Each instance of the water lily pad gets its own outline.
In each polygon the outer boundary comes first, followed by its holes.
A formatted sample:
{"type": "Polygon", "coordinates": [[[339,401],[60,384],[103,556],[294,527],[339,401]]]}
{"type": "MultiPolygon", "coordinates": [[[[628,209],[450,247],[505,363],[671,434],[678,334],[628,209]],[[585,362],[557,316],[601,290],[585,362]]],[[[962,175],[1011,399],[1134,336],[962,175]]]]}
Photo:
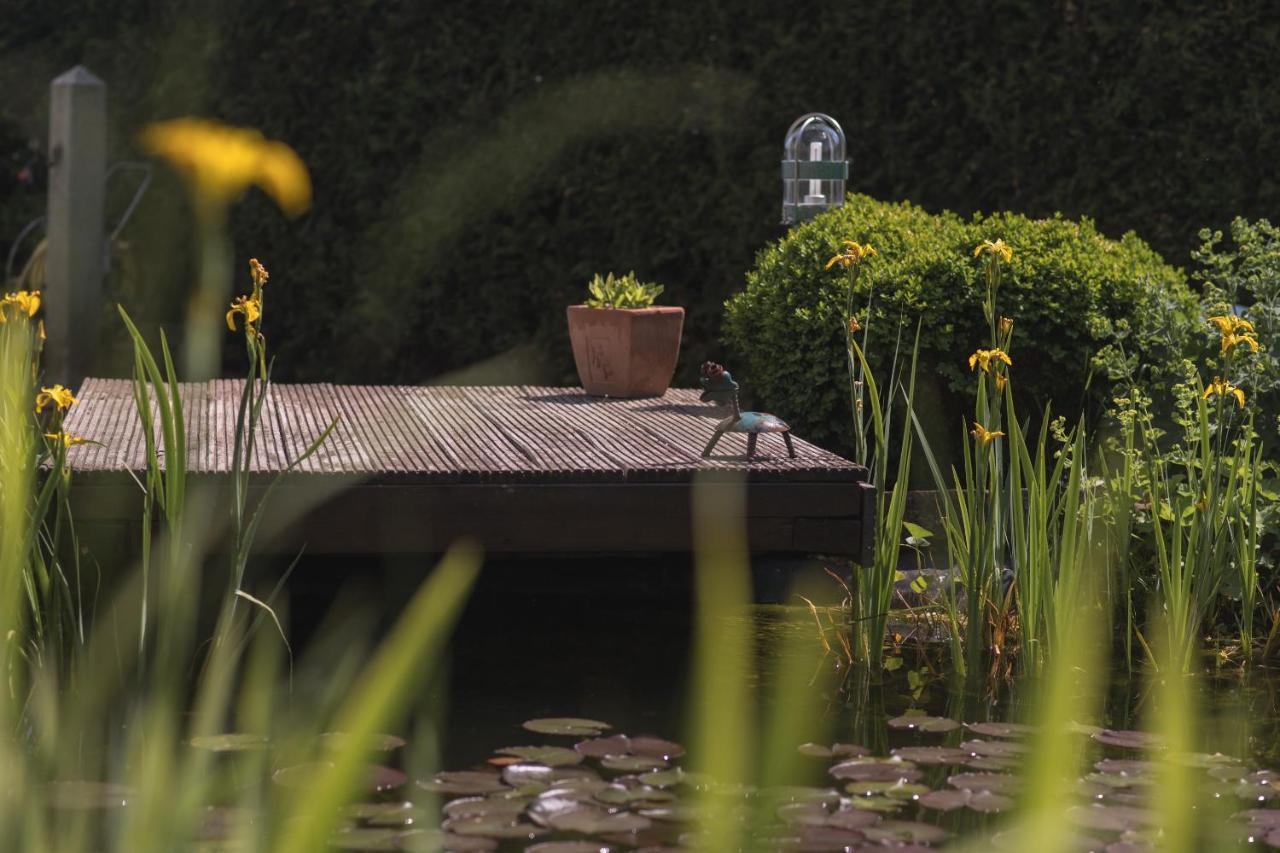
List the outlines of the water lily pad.
{"type": "Polygon", "coordinates": [[[802,825],[824,825],[830,814],[824,804],[813,802],[792,802],[779,805],[775,811],[776,817],[785,824],[802,825]]]}
{"type": "Polygon", "coordinates": [[[1246,780],[1233,788],[1234,795],[1245,800],[1261,802],[1280,797],[1280,786],[1266,782],[1258,783],[1246,780]]]}
{"type": "Polygon", "coordinates": [[[846,829],[860,829],[877,824],[883,819],[873,810],[861,810],[850,807],[839,809],[827,815],[825,823],[829,826],[846,829]]]}
{"type": "Polygon", "coordinates": [[[902,843],[935,844],[950,838],[951,832],[934,825],[908,821],[889,820],[861,830],[868,840],[884,843],[902,843]]]}
{"type": "Polygon", "coordinates": [[[973,770],[988,771],[1000,773],[1017,770],[1021,766],[1019,760],[1009,757],[980,756],[972,758],[966,763],[967,767],[973,770]]]}
{"type": "Polygon", "coordinates": [[[492,796],[494,797],[468,797],[453,800],[445,804],[442,810],[446,818],[461,818],[485,816],[505,816],[513,819],[524,812],[529,800],[492,796]]]}
{"type": "Polygon", "coordinates": [[[513,788],[534,784],[549,787],[573,779],[597,779],[598,775],[587,767],[569,766],[551,767],[541,764],[518,764],[502,768],[501,779],[513,788]]]}
{"type": "Polygon", "coordinates": [[[598,737],[578,742],[574,747],[575,751],[581,755],[592,758],[601,759],[611,755],[625,755],[631,752],[631,739],[622,734],[605,737],[598,737]]]}
{"type": "Polygon", "coordinates": [[[603,803],[622,806],[637,802],[659,803],[674,800],[674,795],[665,790],[644,785],[638,785],[631,787],[619,784],[609,784],[594,793],[594,798],[603,803]]]}
{"type": "Polygon", "coordinates": [[[1020,778],[1009,774],[991,773],[962,773],[950,776],[947,781],[952,786],[959,789],[974,791],[985,791],[1008,794],[1015,793],[1024,786],[1024,782],[1020,778]]]}
{"type": "MultiPolygon", "coordinates": [[[[388,752],[404,747],[407,743],[403,738],[388,734],[373,734],[366,743],[366,748],[372,751],[388,752]]],[[[342,732],[328,732],[320,735],[321,743],[327,748],[340,751],[354,746],[354,741],[348,733],[342,732]]]]}
{"type": "Polygon", "coordinates": [[[879,796],[855,796],[849,802],[849,807],[857,810],[884,813],[894,812],[900,810],[906,801],[879,796]]]}
{"type": "Polygon", "coordinates": [[[682,823],[691,822],[697,818],[697,811],[693,806],[680,804],[672,804],[637,809],[636,813],[652,820],[667,823],[682,823]]]}
{"type": "Polygon", "coordinates": [[[977,723],[964,723],[965,727],[975,734],[985,737],[1018,738],[1034,733],[1035,728],[1028,725],[1009,722],[979,722],[977,723]]]}
{"type": "Polygon", "coordinates": [[[1104,759],[1094,763],[1095,769],[1104,774],[1118,774],[1128,776],[1141,776],[1156,773],[1161,766],[1156,762],[1133,759],[1104,759]]]}
{"type": "Polygon", "coordinates": [[[496,773],[484,771],[445,771],[435,774],[430,780],[421,780],[416,783],[420,788],[435,793],[454,795],[480,795],[509,790],[509,786],[505,784],[496,773]]]}
{"type": "Polygon", "coordinates": [[[853,744],[836,743],[829,746],[815,743],[804,743],[797,750],[804,755],[821,759],[863,757],[871,754],[871,750],[865,747],[853,744]]]}
{"type": "Polygon", "coordinates": [[[622,833],[635,832],[648,828],[652,823],[650,819],[637,814],[623,812],[611,813],[605,809],[596,806],[577,804],[576,807],[562,810],[547,816],[547,825],[556,830],[567,832],[577,832],[593,835],[605,833],[622,833]]]}
{"type": "Polygon", "coordinates": [[[901,781],[914,782],[923,775],[909,763],[889,761],[875,762],[866,762],[855,760],[835,765],[829,771],[831,775],[838,779],[858,782],[877,781],[894,782],[901,781]]]}
{"type": "Polygon", "coordinates": [[[1280,829],[1280,809],[1251,809],[1231,814],[1231,820],[1245,820],[1256,827],[1260,827],[1280,829]]]}
{"type": "Polygon", "coordinates": [[[973,790],[956,789],[933,791],[920,797],[919,801],[922,806],[933,809],[947,811],[959,808],[968,808],[976,812],[989,813],[1007,810],[1013,806],[1013,801],[1010,797],[983,790],[973,790]]]}
{"type": "Polygon", "coordinates": [[[272,782],[285,787],[298,787],[310,782],[317,773],[331,771],[335,766],[329,762],[307,762],[301,764],[278,769],[272,773],[272,782]]]}
{"type": "Polygon", "coordinates": [[[1138,731],[1104,729],[1093,733],[1091,737],[1098,742],[1108,745],[1123,748],[1144,750],[1159,748],[1164,744],[1159,737],[1151,733],[1138,731]]]}
{"type": "Polygon", "coordinates": [[[640,755],[609,755],[600,760],[601,766],[611,770],[627,773],[635,773],[646,772],[663,769],[668,766],[664,759],[655,757],[640,755]]]}
{"type": "Polygon", "coordinates": [[[1128,775],[1116,773],[1091,773],[1084,777],[1086,781],[1113,789],[1119,789],[1153,785],[1156,779],[1152,776],[1128,775]]]}
{"type": "Polygon", "coordinates": [[[351,819],[365,821],[375,826],[400,827],[420,824],[428,818],[427,812],[411,803],[405,802],[382,802],[353,804],[344,810],[344,814],[351,819]]]}
{"type": "Polygon", "coordinates": [[[611,849],[607,844],[591,841],[552,841],[548,842],[542,842],[525,848],[525,853],[610,853],[611,849]]]}
{"type": "Polygon", "coordinates": [[[960,727],[960,723],[954,720],[943,717],[920,715],[906,715],[889,719],[887,725],[892,728],[935,733],[951,731],[960,727]]]}
{"type": "Polygon", "coordinates": [[[1220,753],[1179,752],[1170,755],[1169,759],[1181,765],[1200,768],[1235,767],[1241,767],[1242,763],[1238,758],[1220,753]]]}
{"type": "Polygon", "coordinates": [[[915,799],[931,790],[927,785],[899,780],[892,782],[877,781],[857,782],[850,783],[846,788],[849,793],[864,796],[882,795],[894,799],[905,801],[915,799]]]}
{"type": "Polygon", "coordinates": [[[223,734],[193,737],[189,742],[192,747],[217,752],[233,752],[263,750],[269,747],[270,742],[268,737],[260,734],[240,733],[223,734]]]}
{"type": "Polygon", "coordinates": [[[526,721],[521,725],[527,730],[543,734],[594,737],[613,727],[610,724],[595,720],[579,718],[540,718],[526,721]]]}
{"type": "Polygon", "coordinates": [[[572,765],[580,763],[583,759],[583,755],[573,749],[564,747],[544,746],[518,746],[516,747],[507,747],[495,750],[498,754],[517,758],[527,762],[546,765],[551,767],[572,765]]]}
{"type": "Polygon", "coordinates": [[[1019,756],[1027,752],[1029,747],[1023,743],[1008,741],[969,740],[959,743],[959,749],[968,751],[976,756],[1006,758],[1019,756]]]}
{"type": "Polygon", "coordinates": [[[1248,775],[1249,771],[1243,765],[1223,765],[1209,768],[1207,774],[1211,777],[1219,781],[1235,783],[1244,781],[1244,777],[1248,775]]]}
{"type": "Polygon", "coordinates": [[[946,789],[929,792],[919,798],[920,805],[930,809],[948,811],[965,807],[974,792],[960,789],[946,789]]]}
{"type": "Polygon", "coordinates": [[[494,816],[479,816],[477,817],[450,819],[444,822],[443,827],[448,833],[468,837],[477,836],[494,839],[521,839],[532,840],[548,831],[534,824],[517,821],[512,821],[504,817],[494,816]]]}
{"type": "Polygon", "coordinates": [[[681,768],[677,767],[642,774],[638,777],[640,782],[649,786],[661,788],[666,788],[685,783],[687,774],[681,768]]]}
{"type": "Polygon", "coordinates": [[[652,736],[643,735],[630,737],[630,747],[629,752],[636,755],[661,759],[667,761],[685,754],[685,748],[677,743],[652,736]]]}
{"type": "Polygon", "coordinates": [[[891,754],[906,761],[924,764],[962,764],[972,759],[972,754],[966,750],[957,748],[937,746],[913,746],[894,749],[891,754]]]}
{"type": "Polygon", "coordinates": [[[403,786],[407,780],[406,774],[398,769],[380,765],[376,765],[366,768],[366,781],[375,792],[384,792],[403,786]]]}

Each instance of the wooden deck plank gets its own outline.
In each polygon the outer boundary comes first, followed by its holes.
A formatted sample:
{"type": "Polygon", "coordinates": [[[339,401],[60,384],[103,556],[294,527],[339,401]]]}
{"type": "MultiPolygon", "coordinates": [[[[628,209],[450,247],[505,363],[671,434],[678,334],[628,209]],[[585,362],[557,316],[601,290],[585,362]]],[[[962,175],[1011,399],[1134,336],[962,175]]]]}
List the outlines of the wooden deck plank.
{"type": "MultiPolygon", "coordinates": [[[[298,470],[316,474],[419,476],[430,481],[683,481],[699,470],[738,470],[757,480],[862,480],[862,468],[796,437],[797,459],[789,459],[778,436],[762,436],[757,458],[746,461],[744,436],[726,435],[710,460],[700,455],[720,415],[697,401],[697,391],[675,389],[662,398],[642,400],[591,399],[576,389],[536,387],[376,387],[275,384],[271,389],[255,441],[254,473],[283,471],[337,417],[339,423],[322,448],[298,470]]],[[[81,401],[68,418],[68,428],[104,445],[74,447],[73,463],[81,471],[141,469],[145,463],[145,447],[128,380],[89,379],[81,390],[81,401]]],[[[190,469],[199,473],[228,473],[242,382],[234,380],[182,385],[190,469]]]]}
{"type": "MultiPolygon", "coordinates": [[[[744,459],[745,438],[727,435],[711,460],[700,455],[722,414],[699,402],[697,390],[672,390],[660,399],[632,400],[590,398],[579,389],[532,386],[482,387],[337,386],[272,384],[255,441],[249,489],[256,496],[337,418],[337,425],[321,448],[285,478],[271,504],[280,507],[280,534],[262,548],[291,554],[304,544],[314,553],[438,551],[463,534],[480,538],[487,550],[510,553],[657,552],[691,548],[691,481],[700,472],[734,472],[746,480],[750,547],[764,551],[857,553],[868,534],[863,522],[865,469],[798,438],[796,459],[790,459],[777,436],[763,436],[757,459],[744,459]]],[[[140,493],[130,478],[145,468],[145,444],[129,381],[89,379],[66,424],[72,431],[103,444],[72,447],[77,517],[97,523],[137,524],[140,493]]],[[[191,474],[197,477],[224,477],[229,473],[242,380],[219,380],[182,387],[191,474]]]]}

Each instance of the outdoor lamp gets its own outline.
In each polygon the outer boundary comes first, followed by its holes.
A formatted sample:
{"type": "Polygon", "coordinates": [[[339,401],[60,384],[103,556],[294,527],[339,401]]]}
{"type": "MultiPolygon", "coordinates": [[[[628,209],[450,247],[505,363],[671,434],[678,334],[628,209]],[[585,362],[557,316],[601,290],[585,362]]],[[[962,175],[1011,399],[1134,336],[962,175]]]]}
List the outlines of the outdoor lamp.
{"type": "Polygon", "coordinates": [[[843,205],[846,181],[848,177],[848,162],[845,158],[845,136],[839,124],[831,117],[821,113],[809,113],[796,120],[786,134],[781,169],[783,184],[782,224],[791,225],[805,221],[830,208],[843,205]]]}

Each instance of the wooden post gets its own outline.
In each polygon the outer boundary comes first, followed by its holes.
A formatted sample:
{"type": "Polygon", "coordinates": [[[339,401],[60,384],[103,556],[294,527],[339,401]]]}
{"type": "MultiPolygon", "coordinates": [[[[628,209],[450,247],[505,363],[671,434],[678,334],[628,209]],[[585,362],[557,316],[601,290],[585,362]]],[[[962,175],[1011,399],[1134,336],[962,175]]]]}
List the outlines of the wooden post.
{"type": "Polygon", "coordinates": [[[104,195],[106,160],[106,85],[83,66],[77,66],[52,81],[49,144],[50,160],[47,207],[46,287],[44,292],[46,340],[44,351],[45,380],[76,387],[88,373],[97,342],[104,262],[104,195]]]}

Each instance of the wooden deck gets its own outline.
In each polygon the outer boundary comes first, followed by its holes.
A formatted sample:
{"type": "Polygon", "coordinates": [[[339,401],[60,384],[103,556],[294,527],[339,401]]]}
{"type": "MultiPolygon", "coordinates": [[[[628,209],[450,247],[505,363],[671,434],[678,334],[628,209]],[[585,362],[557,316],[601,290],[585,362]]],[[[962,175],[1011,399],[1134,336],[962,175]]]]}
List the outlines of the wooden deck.
{"type": "MultiPolygon", "coordinates": [[[[331,553],[439,551],[460,535],[477,537],[489,551],[513,553],[657,552],[688,550],[690,489],[694,475],[746,482],[751,549],[758,552],[858,554],[864,542],[865,469],[802,440],[796,440],[797,459],[788,458],[780,436],[763,435],[754,460],[745,459],[745,436],[727,434],[710,460],[699,455],[721,413],[697,400],[697,391],[673,389],[660,399],[618,400],[587,397],[580,389],[547,387],[361,386],[274,384],[259,426],[252,469],[257,489],[290,465],[335,417],[339,424],[320,450],[289,473],[271,501],[273,523],[259,542],[263,550],[331,553]]],[[[78,518],[90,522],[137,523],[140,491],[130,475],[146,468],[143,436],[128,380],[88,379],[81,388],[66,428],[100,444],[71,448],[78,518]]],[[[241,381],[221,380],[182,385],[189,468],[193,481],[215,491],[227,483],[241,381]]]]}

